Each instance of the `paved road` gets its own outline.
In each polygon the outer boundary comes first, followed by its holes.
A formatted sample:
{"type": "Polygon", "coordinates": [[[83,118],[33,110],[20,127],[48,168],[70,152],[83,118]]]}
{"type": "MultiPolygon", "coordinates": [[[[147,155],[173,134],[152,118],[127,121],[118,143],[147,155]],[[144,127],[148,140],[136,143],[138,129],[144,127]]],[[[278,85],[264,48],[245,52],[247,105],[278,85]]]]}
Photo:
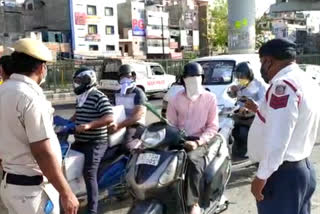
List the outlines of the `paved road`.
{"type": "MultiPolygon", "coordinates": [[[[250,192],[250,183],[255,173],[255,168],[250,168],[238,172],[234,172],[229,183],[228,187],[226,191],[226,195],[230,202],[231,203],[228,210],[222,213],[225,214],[253,214],[257,213],[254,200],[250,192]]],[[[311,159],[315,166],[317,173],[317,181],[318,183],[316,192],[313,198],[312,209],[312,214],[320,214],[320,148],[320,142],[315,147],[311,159]]],[[[99,214],[126,214],[130,205],[131,201],[112,201],[103,203],[102,203],[99,209],[99,214]]],[[[56,109],[56,114],[66,117],[72,116],[74,109],[70,106],[58,106],[56,109]]],[[[149,112],[147,117],[149,123],[156,120],[156,117],[149,112]]],[[[161,105],[161,100],[152,100],[151,103],[159,108],[161,105]]],[[[3,207],[3,210],[0,202],[0,214],[8,214],[3,207]]]]}

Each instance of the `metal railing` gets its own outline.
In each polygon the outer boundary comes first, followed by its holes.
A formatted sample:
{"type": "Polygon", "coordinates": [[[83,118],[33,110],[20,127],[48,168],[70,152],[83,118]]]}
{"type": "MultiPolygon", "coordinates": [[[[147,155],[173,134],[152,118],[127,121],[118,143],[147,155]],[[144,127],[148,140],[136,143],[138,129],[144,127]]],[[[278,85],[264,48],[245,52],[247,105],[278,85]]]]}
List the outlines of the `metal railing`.
{"type": "MultiPolygon", "coordinates": [[[[100,79],[101,73],[101,69],[103,61],[101,60],[74,61],[72,60],[65,60],[61,61],[54,63],[48,65],[48,74],[46,82],[44,86],[44,90],[61,91],[72,91],[72,77],[75,70],[81,66],[85,66],[94,69],[97,73],[98,79],[100,79]]],[[[174,60],[168,59],[153,59],[151,60],[146,60],[149,62],[155,62],[161,64],[167,73],[178,76],[182,74],[184,65],[190,61],[189,59],[174,60]]],[[[320,55],[299,55],[297,58],[297,62],[300,64],[311,64],[320,65],[320,55]]]]}
{"type": "Polygon", "coordinates": [[[297,59],[297,63],[302,64],[307,64],[320,65],[320,55],[298,55],[297,59]]]}

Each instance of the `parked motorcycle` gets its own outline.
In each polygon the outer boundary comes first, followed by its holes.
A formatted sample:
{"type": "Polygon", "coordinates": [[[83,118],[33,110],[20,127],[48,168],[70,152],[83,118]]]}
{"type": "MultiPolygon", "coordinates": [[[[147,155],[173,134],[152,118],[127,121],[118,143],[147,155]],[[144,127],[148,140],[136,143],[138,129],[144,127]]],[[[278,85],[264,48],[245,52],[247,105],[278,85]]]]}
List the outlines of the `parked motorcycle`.
{"type": "MultiPolygon", "coordinates": [[[[102,159],[99,169],[98,174],[99,200],[113,198],[123,199],[125,197],[129,195],[127,191],[125,177],[125,170],[128,159],[128,156],[117,153],[117,149],[123,138],[126,130],[124,129],[110,136],[109,141],[109,147],[105,155],[102,159]]],[[[75,194],[83,207],[87,202],[86,186],[83,177],[84,155],[81,153],[71,149],[71,143],[68,139],[70,135],[74,134],[75,130],[75,123],[55,115],[54,119],[55,131],[58,137],[61,147],[63,159],[63,168],[65,176],[75,194]]]]}
{"type": "MultiPolygon", "coordinates": [[[[127,171],[126,178],[128,185],[135,200],[128,214],[184,214],[188,213],[186,202],[186,197],[185,178],[187,167],[187,154],[183,148],[184,142],[190,138],[185,135],[183,131],[172,126],[167,120],[163,118],[149,105],[146,107],[162,120],[152,124],[147,127],[141,138],[143,149],[135,149],[127,165],[127,171]]],[[[228,202],[223,194],[231,174],[231,162],[227,142],[223,134],[227,134],[227,130],[222,128],[219,133],[210,141],[209,145],[208,153],[205,158],[206,166],[201,183],[201,194],[199,206],[203,209],[205,214],[219,213],[228,208],[228,202]]]]}

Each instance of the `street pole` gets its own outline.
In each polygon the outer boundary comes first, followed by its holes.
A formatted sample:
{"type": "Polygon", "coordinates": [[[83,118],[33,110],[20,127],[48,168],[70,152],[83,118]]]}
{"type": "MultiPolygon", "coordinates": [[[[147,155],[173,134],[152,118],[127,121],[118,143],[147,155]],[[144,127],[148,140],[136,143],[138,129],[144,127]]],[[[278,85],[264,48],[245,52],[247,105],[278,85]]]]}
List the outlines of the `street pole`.
{"type": "Polygon", "coordinates": [[[162,36],[162,50],[163,54],[162,58],[165,59],[165,54],[164,39],[164,31],[163,20],[163,16],[161,16],[161,22],[162,36]]]}
{"type": "Polygon", "coordinates": [[[228,0],[228,14],[229,28],[228,43],[229,53],[236,54],[240,54],[255,53],[255,20],[256,8],[255,6],[256,0],[241,0],[243,1],[235,0],[228,0]]]}
{"type": "Polygon", "coordinates": [[[4,29],[3,32],[3,52],[4,54],[7,45],[6,44],[6,39],[7,35],[6,30],[7,32],[6,23],[6,7],[5,9],[6,5],[4,1],[3,4],[3,22],[4,20],[3,29],[4,29]]]}

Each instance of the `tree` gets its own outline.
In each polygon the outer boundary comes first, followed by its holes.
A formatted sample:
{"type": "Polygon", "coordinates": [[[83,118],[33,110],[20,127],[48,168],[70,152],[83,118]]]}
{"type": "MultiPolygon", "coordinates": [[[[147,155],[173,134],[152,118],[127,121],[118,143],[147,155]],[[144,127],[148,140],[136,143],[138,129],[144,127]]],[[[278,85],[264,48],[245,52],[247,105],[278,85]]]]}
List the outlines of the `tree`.
{"type": "Polygon", "coordinates": [[[256,20],[255,29],[256,27],[256,49],[258,49],[265,43],[268,38],[266,38],[266,32],[271,32],[272,28],[271,30],[271,18],[266,14],[264,14],[264,15],[257,19],[256,20]]]}
{"type": "Polygon", "coordinates": [[[208,31],[207,36],[206,34],[209,43],[210,49],[216,51],[221,51],[225,52],[227,47],[228,39],[228,5],[227,0],[216,0],[214,6],[209,10],[208,27],[208,31]]]}

